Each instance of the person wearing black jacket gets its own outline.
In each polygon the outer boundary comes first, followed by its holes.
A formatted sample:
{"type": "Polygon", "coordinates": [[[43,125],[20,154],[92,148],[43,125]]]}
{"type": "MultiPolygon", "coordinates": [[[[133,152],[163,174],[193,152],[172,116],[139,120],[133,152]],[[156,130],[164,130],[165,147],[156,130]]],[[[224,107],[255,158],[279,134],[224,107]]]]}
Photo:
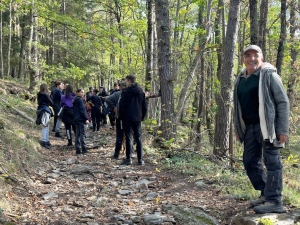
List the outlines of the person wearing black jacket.
{"type": "Polygon", "coordinates": [[[51,145],[49,141],[49,125],[50,117],[52,116],[52,112],[49,107],[49,106],[53,106],[53,102],[49,95],[48,86],[45,84],[41,84],[39,93],[37,95],[38,106],[37,110],[37,114],[38,116],[41,115],[41,119],[40,122],[42,125],[42,139],[40,143],[42,147],[49,149],[51,145]]]}
{"type": "Polygon", "coordinates": [[[127,87],[128,88],[124,88],[121,93],[121,97],[119,101],[119,116],[122,121],[123,127],[125,132],[126,140],[126,158],[122,163],[122,165],[128,165],[132,164],[131,155],[131,151],[133,142],[132,137],[132,130],[133,132],[136,143],[137,156],[139,165],[144,165],[143,157],[142,140],[142,135],[141,122],[144,118],[147,112],[147,108],[144,91],[141,89],[136,82],[136,77],[132,75],[125,76],[127,87]]]}
{"type": "Polygon", "coordinates": [[[97,129],[98,132],[100,128],[101,115],[102,105],[103,105],[102,101],[98,95],[98,91],[99,90],[95,89],[92,91],[93,95],[88,98],[87,99],[86,101],[90,103],[91,103],[92,107],[91,109],[91,113],[93,128],[94,133],[97,129]]]}
{"type": "Polygon", "coordinates": [[[63,82],[59,81],[55,81],[55,86],[52,90],[51,93],[51,97],[53,101],[54,105],[53,104],[54,116],[54,122],[52,132],[55,132],[55,137],[62,137],[59,132],[60,132],[60,129],[62,121],[61,118],[58,117],[58,113],[59,113],[61,107],[60,102],[61,102],[62,90],[64,86],[63,82]]]}
{"type": "Polygon", "coordinates": [[[76,97],[74,98],[73,103],[74,120],[76,127],[76,136],[75,140],[76,154],[81,154],[81,150],[82,150],[82,154],[86,154],[87,153],[86,144],[86,124],[88,124],[89,123],[88,118],[86,112],[84,98],[83,100],[84,93],[83,89],[77,89],[76,93],[76,97]]]}

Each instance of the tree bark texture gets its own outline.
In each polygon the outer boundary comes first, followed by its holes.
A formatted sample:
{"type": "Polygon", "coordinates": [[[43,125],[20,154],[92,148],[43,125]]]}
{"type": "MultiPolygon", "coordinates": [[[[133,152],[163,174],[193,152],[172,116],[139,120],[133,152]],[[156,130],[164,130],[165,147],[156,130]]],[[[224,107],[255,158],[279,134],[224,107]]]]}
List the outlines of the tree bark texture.
{"type": "Polygon", "coordinates": [[[257,4],[257,0],[249,0],[250,16],[250,38],[251,44],[258,45],[258,17],[257,4]]]}
{"type": "Polygon", "coordinates": [[[170,72],[171,72],[170,65],[171,65],[170,44],[170,36],[169,13],[169,5],[168,0],[155,0],[156,17],[157,25],[158,51],[158,72],[160,80],[161,96],[161,117],[162,137],[168,140],[173,137],[174,133],[174,98],[173,89],[174,87],[173,82],[173,78],[170,72]]]}
{"type": "Polygon", "coordinates": [[[230,119],[232,104],[233,69],[235,56],[235,48],[237,40],[238,28],[238,22],[240,10],[240,0],[230,0],[230,8],[228,16],[228,22],[226,36],[224,46],[224,56],[223,65],[220,76],[221,94],[217,100],[218,110],[216,117],[216,121],[214,142],[215,144],[213,152],[215,155],[222,156],[228,152],[229,146],[229,141],[230,119]]]}
{"type": "Polygon", "coordinates": [[[288,80],[288,87],[287,92],[290,102],[290,106],[291,110],[295,105],[296,107],[295,100],[296,95],[295,90],[295,86],[297,83],[298,71],[295,65],[296,65],[297,56],[299,52],[293,43],[299,42],[296,38],[297,32],[296,34],[297,28],[297,17],[296,15],[298,7],[298,1],[296,0],[292,0],[290,3],[290,38],[292,43],[290,48],[291,64],[291,73],[288,80]]]}
{"type": "Polygon", "coordinates": [[[264,56],[264,59],[267,60],[266,47],[267,26],[268,12],[268,0],[261,0],[260,8],[260,12],[259,29],[258,44],[261,48],[264,56]]]}
{"type": "Polygon", "coordinates": [[[281,26],[280,37],[277,54],[277,59],[276,64],[277,72],[280,76],[281,74],[282,65],[284,53],[284,48],[286,37],[286,21],[287,5],[286,0],[281,0],[281,26]]]}

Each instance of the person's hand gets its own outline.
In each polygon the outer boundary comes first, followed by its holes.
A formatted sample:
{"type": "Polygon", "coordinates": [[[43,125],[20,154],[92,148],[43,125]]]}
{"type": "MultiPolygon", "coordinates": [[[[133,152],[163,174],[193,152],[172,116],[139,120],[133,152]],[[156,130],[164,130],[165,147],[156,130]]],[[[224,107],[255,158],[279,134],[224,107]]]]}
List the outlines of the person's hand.
{"type": "Polygon", "coordinates": [[[85,124],[89,124],[89,120],[87,120],[86,119],[85,124]]]}
{"type": "Polygon", "coordinates": [[[113,110],[116,114],[117,109],[115,106],[113,109],[113,110]]]}
{"type": "Polygon", "coordinates": [[[287,135],[280,134],[278,135],[277,136],[278,141],[279,139],[280,144],[285,143],[287,140],[287,135]]]}

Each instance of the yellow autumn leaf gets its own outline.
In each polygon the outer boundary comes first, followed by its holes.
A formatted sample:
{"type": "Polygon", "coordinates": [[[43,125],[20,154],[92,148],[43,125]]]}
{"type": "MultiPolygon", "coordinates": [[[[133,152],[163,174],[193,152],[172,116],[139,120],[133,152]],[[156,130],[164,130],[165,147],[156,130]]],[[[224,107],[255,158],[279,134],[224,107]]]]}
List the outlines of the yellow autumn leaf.
{"type": "Polygon", "coordinates": [[[160,171],[157,167],[155,171],[157,172],[161,172],[160,171]]]}
{"type": "Polygon", "coordinates": [[[157,204],[158,202],[159,204],[160,199],[158,196],[155,200],[157,204]]]}

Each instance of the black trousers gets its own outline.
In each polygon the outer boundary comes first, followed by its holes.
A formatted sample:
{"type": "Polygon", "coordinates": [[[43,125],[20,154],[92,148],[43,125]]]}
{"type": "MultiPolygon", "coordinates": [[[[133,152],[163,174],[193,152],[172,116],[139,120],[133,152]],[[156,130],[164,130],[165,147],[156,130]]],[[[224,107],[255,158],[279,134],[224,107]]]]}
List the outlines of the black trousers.
{"type": "Polygon", "coordinates": [[[92,108],[91,113],[93,127],[93,131],[97,131],[95,130],[99,131],[100,127],[101,115],[100,107],[99,109],[97,108],[92,108]]]}
{"type": "Polygon", "coordinates": [[[252,125],[247,125],[246,128],[244,142],[244,148],[243,159],[244,167],[251,182],[253,186],[256,190],[260,190],[264,195],[267,201],[282,202],[282,166],[280,153],[280,149],[268,141],[264,141],[262,135],[261,131],[260,124],[254,124],[252,125]],[[267,170],[266,172],[264,168],[264,164],[267,170]]]}
{"type": "Polygon", "coordinates": [[[124,130],[125,131],[126,141],[126,157],[127,159],[131,158],[131,152],[133,148],[133,136],[136,142],[136,146],[137,156],[138,160],[142,160],[143,156],[142,139],[142,135],[141,122],[122,121],[124,130]]]}

